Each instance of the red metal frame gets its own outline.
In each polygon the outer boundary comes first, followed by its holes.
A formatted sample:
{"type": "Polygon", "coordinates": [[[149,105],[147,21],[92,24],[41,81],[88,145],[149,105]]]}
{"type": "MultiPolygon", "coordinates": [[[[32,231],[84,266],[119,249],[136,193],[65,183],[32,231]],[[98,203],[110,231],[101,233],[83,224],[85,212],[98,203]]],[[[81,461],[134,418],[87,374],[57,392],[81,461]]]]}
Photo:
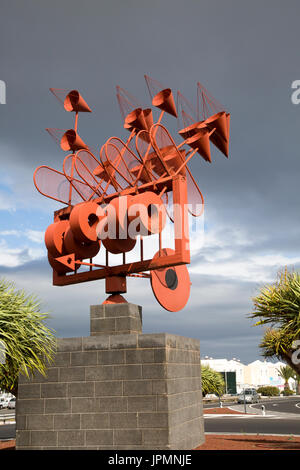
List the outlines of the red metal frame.
{"type": "Polygon", "coordinates": [[[118,137],[110,137],[100,149],[100,159],[95,156],[97,152],[83,142],[77,131],[79,112],[92,112],[88,105],[77,90],[49,89],[63,104],[66,111],[75,113],[74,130],[47,129],[63,150],[73,151],[63,159],[63,172],[42,165],[34,171],[34,184],[41,194],[67,206],[54,212],[54,223],[47,231],[46,241],[49,252],[49,262],[53,268],[53,284],[57,286],[69,285],[106,278],[106,292],[111,294],[106,303],[126,301],[120,294],[126,292],[126,276],[150,278],[155,296],[163,307],[174,312],[177,303],[182,309],[189,297],[189,277],[185,265],[190,263],[188,224],[188,212],[193,216],[200,216],[204,209],[204,199],[188,165],[196,153],[211,163],[210,142],[228,157],[230,116],[198,81],[197,88],[197,118],[194,108],[182,94],[178,91],[176,108],[172,90],[145,75],[146,82],[153,106],[161,111],[155,124],[151,108],[142,108],[136,99],[122,88],[117,87],[117,97],[125,129],[130,132],[126,142],[118,137]],[[164,225],[161,212],[155,230],[148,221],[153,215],[138,213],[138,222],[145,230],[144,235],[158,234],[158,250],[152,258],[144,259],[144,237],[137,234],[132,240],[127,231],[127,238],[102,238],[102,243],[97,239],[96,226],[99,220],[109,223],[108,207],[117,208],[126,198],[126,218],[130,218],[129,208],[136,200],[148,207],[158,204],[159,209],[164,207],[174,227],[174,242],[175,250],[162,247],[162,232],[164,225]],[[183,122],[185,128],[178,131],[184,141],[178,146],[161,122],[165,112],[179,119],[178,123],[183,122]],[[126,253],[136,245],[138,236],[140,248],[138,260],[126,263],[126,253]],[[98,252],[100,246],[105,252],[106,264],[100,265],[87,258],[98,252]],[[113,266],[109,265],[109,252],[122,254],[122,263],[113,266]],[[171,194],[175,208],[173,215],[169,214],[167,206],[171,194]],[[185,286],[172,285],[174,277],[184,282],[185,286]],[[198,211],[188,206],[191,202],[199,204],[198,211]],[[86,271],[78,272],[80,265],[90,267],[86,271]],[[154,282],[155,275],[164,282],[154,282]],[[58,251],[52,247],[59,246],[58,251]],[[137,154],[133,149],[134,142],[137,154]]]}
{"type": "MultiPolygon", "coordinates": [[[[59,286],[67,285],[90,281],[99,279],[103,279],[109,276],[124,276],[136,273],[141,273],[149,270],[191,263],[190,262],[189,237],[186,235],[187,210],[183,217],[174,218],[175,252],[172,256],[161,257],[157,259],[140,260],[132,263],[126,263],[116,266],[107,266],[79,273],[64,275],[59,275],[53,270],[53,284],[59,286]]],[[[166,178],[158,184],[158,189],[163,184],[167,186],[171,186],[173,193],[173,202],[184,209],[188,205],[186,179],[182,176],[175,176],[166,178]]],[[[56,212],[54,220],[66,219],[68,207],[56,212]]],[[[153,189],[153,183],[149,183],[140,188],[141,192],[149,189],[153,189]]],[[[105,202],[109,202],[116,195],[111,195],[105,198],[105,202]]],[[[93,268],[93,263],[80,263],[79,264],[89,265],[93,268]]],[[[134,188],[126,194],[134,194],[134,188]]]]}

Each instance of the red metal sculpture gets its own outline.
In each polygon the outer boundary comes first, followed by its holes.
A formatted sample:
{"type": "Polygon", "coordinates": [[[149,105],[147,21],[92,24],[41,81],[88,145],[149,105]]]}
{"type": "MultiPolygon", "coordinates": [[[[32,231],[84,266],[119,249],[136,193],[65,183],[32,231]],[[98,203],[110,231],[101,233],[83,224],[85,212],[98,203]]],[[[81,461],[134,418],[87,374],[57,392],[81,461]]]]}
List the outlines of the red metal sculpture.
{"type": "Polygon", "coordinates": [[[41,194],[65,205],[54,213],[54,222],[46,229],[45,238],[49,262],[53,270],[53,285],[61,286],[99,279],[106,279],[106,293],[110,294],[104,303],[115,303],[126,302],[122,294],[126,293],[126,278],[130,276],[150,278],[155,297],[164,308],[170,311],[178,311],[186,305],[190,292],[190,281],[186,264],[190,264],[188,214],[198,218],[204,211],[204,202],[202,194],[193,176],[188,164],[194,155],[198,154],[206,161],[211,162],[210,141],[228,158],[230,115],[213,98],[201,84],[197,84],[197,111],[179,91],[176,107],[172,91],[149,77],[145,76],[153,107],[160,109],[160,115],[155,123],[152,108],[144,108],[124,89],[117,87],[117,97],[125,128],[130,134],[125,142],[117,137],[110,137],[101,148],[99,158],[94,149],[85,143],[78,133],[78,112],[91,112],[90,108],[77,90],[49,89],[63,104],[66,111],[75,113],[74,129],[46,129],[63,150],[70,153],[64,158],[62,172],[44,165],[37,168],[34,173],[34,184],[41,194]],[[178,146],[161,122],[165,112],[178,118],[179,134],[184,140],[178,146]],[[174,225],[174,249],[162,247],[162,233],[168,217],[174,225]],[[157,237],[157,252],[149,259],[144,259],[144,237],[157,237]],[[135,261],[128,262],[125,255],[139,245],[139,255],[135,261]],[[93,260],[100,250],[105,250],[105,264],[99,264],[93,260]],[[120,254],[121,262],[115,266],[110,264],[110,254],[120,254]]]}

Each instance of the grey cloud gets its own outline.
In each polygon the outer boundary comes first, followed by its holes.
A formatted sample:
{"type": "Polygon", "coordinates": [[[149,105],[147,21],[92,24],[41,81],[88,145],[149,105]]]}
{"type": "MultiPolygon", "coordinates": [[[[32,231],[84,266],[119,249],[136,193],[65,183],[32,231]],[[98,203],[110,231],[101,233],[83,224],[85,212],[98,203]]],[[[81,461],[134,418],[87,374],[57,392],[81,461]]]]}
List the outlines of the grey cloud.
{"type": "MultiPolygon", "coordinates": [[[[146,73],[167,85],[180,90],[190,100],[196,100],[196,81],[200,80],[216,98],[226,106],[232,114],[230,159],[226,159],[213,148],[213,162],[210,166],[196,156],[192,168],[206,201],[205,219],[208,227],[219,227],[224,236],[230,237],[230,227],[242,229],[253,242],[247,246],[232,245],[232,259],[242,262],[245,257],[278,253],[286,257],[298,254],[300,234],[298,184],[300,171],[299,138],[300,108],[291,103],[291,82],[299,77],[298,51],[300,6],[297,0],[282,1],[274,0],[243,2],[235,0],[189,0],[185,2],[173,0],[142,2],[136,0],[107,2],[70,0],[45,2],[4,0],[1,7],[0,30],[1,58],[1,79],[7,83],[7,104],[0,107],[0,158],[3,174],[15,180],[17,188],[12,201],[36,211],[52,211],[58,207],[35,192],[31,176],[36,166],[46,164],[60,169],[64,155],[44,131],[45,127],[70,128],[74,117],[67,114],[48,91],[48,87],[78,88],[94,111],[92,115],[80,116],[79,129],[82,136],[88,143],[99,148],[110,135],[124,136],[114,89],[115,84],[122,86],[144,103],[150,103],[142,75],[146,73]]],[[[130,289],[130,300],[144,305],[146,330],[174,330],[193,335],[195,324],[202,343],[202,351],[215,349],[223,356],[247,342],[243,355],[249,357],[258,354],[256,346],[259,334],[249,328],[249,321],[244,318],[250,307],[249,300],[257,284],[225,280],[192,274],[192,295],[185,315],[164,313],[155,302],[149,289],[143,281],[136,280],[130,289]],[[207,296],[213,284],[221,301],[213,303],[207,296]],[[140,293],[136,282],[141,282],[145,289],[140,293]],[[225,296],[229,289],[233,297],[225,296]]],[[[20,286],[36,288],[52,311],[53,322],[62,336],[88,331],[88,306],[103,299],[103,288],[100,283],[62,289],[51,287],[51,273],[44,260],[11,270],[0,270],[16,280],[20,286]]],[[[217,249],[204,247],[192,263],[202,262],[217,249]]],[[[176,133],[176,121],[168,120],[172,134],[176,133]]]]}

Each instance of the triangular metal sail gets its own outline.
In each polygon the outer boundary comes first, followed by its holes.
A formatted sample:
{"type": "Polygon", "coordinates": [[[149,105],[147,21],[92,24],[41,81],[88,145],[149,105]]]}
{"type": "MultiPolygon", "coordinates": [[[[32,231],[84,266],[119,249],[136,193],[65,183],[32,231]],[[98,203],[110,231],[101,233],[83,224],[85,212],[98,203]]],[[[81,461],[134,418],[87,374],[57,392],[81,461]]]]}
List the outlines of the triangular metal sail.
{"type": "Polygon", "coordinates": [[[201,121],[206,119],[212,115],[225,110],[224,106],[216,100],[200,82],[197,82],[197,120],[201,121]]]}
{"type": "Polygon", "coordinates": [[[131,113],[134,109],[142,107],[141,103],[132,95],[123,88],[119,87],[121,86],[116,86],[116,94],[119,106],[119,107],[123,122],[124,122],[127,115],[131,113]]]}
{"type": "Polygon", "coordinates": [[[177,93],[177,107],[178,119],[177,117],[178,130],[182,129],[188,126],[189,126],[197,121],[197,114],[195,109],[193,106],[185,96],[179,91],[177,93]]]}

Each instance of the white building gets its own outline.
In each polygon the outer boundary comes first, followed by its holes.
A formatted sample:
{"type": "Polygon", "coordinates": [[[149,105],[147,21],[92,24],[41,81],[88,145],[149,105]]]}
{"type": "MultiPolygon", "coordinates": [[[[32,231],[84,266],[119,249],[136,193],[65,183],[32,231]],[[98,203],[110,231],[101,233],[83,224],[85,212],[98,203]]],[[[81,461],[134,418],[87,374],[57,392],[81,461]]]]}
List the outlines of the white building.
{"type": "MultiPolygon", "coordinates": [[[[282,390],[283,390],[284,386],[284,380],[280,377],[279,372],[280,367],[284,367],[287,365],[283,362],[279,362],[274,363],[267,361],[257,360],[245,366],[245,381],[251,383],[254,387],[267,386],[275,386],[282,390]]],[[[289,381],[289,385],[291,389],[295,389],[295,380],[291,379],[289,381]]]]}
{"type": "MultiPolygon", "coordinates": [[[[203,359],[201,359],[201,364],[210,366],[214,370],[220,372],[236,372],[236,378],[237,394],[247,387],[253,387],[257,388],[261,386],[275,386],[282,390],[284,387],[284,380],[279,375],[278,369],[282,366],[286,366],[286,364],[279,361],[275,363],[264,360],[265,361],[257,360],[247,365],[242,364],[238,359],[234,358],[230,360],[224,359],[214,359],[207,356],[203,359]]],[[[289,385],[291,389],[295,390],[296,388],[295,380],[291,379],[289,381],[289,385]]]]}

